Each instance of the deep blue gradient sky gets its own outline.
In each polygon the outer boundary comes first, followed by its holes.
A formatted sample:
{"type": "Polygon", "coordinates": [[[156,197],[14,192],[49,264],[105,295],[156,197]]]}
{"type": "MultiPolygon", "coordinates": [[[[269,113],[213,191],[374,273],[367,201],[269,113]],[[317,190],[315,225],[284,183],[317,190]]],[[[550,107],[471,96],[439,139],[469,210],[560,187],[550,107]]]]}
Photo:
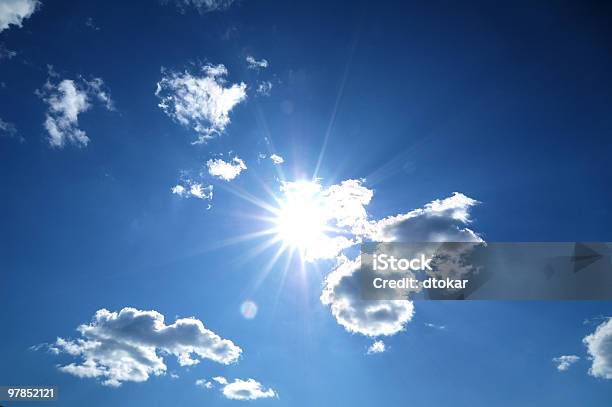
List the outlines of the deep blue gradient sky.
{"type": "Polygon", "coordinates": [[[612,9],[595,3],[549,2],[400,4],[396,2],[296,2],[243,0],[224,10],[201,14],[190,8],[181,13],[173,3],[48,1],[22,26],[0,32],[0,42],[18,55],[0,61],[0,119],[13,123],[24,140],[0,136],[0,385],[51,384],[61,387],[60,406],[209,405],[242,404],[193,385],[196,379],[214,376],[253,377],[278,391],[280,398],[251,401],[262,406],[404,405],[417,406],[610,406],[612,381],[590,377],[582,338],[595,329],[583,320],[611,314],[610,302],[420,302],[405,331],[386,340],[388,352],[366,357],[370,339],[346,332],[319,301],[322,281],[332,263],[322,262],[305,273],[283,273],[282,261],[256,286],[274,250],[249,258],[244,255],[260,242],[248,241],[219,248],[219,242],[257,230],[262,225],[251,217],[262,211],[217,184],[211,210],[198,199],[180,200],[169,192],[183,170],[198,170],[214,154],[236,152],[250,167],[231,184],[265,199],[264,185],[277,189],[275,167],[256,160],[259,152],[269,153],[266,136],[285,159],[284,172],[289,180],[311,176],[325,144],[319,175],[325,184],[364,177],[375,194],[368,211],[373,218],[402,213],[458,191],[482,202],[473,210],[473,227],[488,241],[612,241],[612,205],[612,9]],[[162,312],[169,324],[178,316],[196,316],[212,330],[240,345],[245,353],[237,365],[223,366],[206,360],[188,369],[165,357],[168,369],[181,377],[160,376],[114,388],[59,372],[55,365],[70,363],[70,357],[29,350],[31,346],[77,335],[74,329],[101,308],[117,311],[126,306],[162,312]],[[275,84],[269,97],[250,96],[233,110],[227,132],[206,145],[192,146],[193,131],[175,124],[158,107],[154,91],[163,67],[181,70],[191,63],[225,64],[230,82],[268,80],[275,84]],[[47,105],[35,94],[48,78],[48,64],[62,77],[101,77],[110,90],[117,111],[95,107],[78,118],[92,141],[87,147],[50,148],[43,125],[47,105]],[[568,371],[560,374],[550,360],[562,354],[579,354],[583,359],[568,371]],[[247,54],[267,59],[271,66],[259,74],[245,67],[247,54]],[[247,298],[260,305],[256,319],[245,320],[238,309],[247,298]],[[447,327],[442,330],[426,327],[425,322],[447,327]],[[100,30],[85,26],[89,17],[100,30]]]}

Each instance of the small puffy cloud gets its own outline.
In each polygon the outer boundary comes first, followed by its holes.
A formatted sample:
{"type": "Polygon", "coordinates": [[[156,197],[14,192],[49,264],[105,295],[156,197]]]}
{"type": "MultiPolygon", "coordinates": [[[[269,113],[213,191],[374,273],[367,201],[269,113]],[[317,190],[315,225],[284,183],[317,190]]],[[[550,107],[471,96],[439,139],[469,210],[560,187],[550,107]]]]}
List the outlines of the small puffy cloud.
{"type": "Polygon", "coordinates": [[[580,360],[580,357],[575,355],[561,355],[563,356],[556,357],[552,359],[553,363],[555,363],[557,367],[557,370],[561,372],[567,371],[571,366],[572,365],[580,360]]]}
{"type": "Polygon", "coordinates": [[[47,81],[42,90],[36,92],[48,105],[44,126],[49,135],[49,142],[52,147],[62,148],[67,143],[82,147],[87,146],[90,140],[84,131],[79,128],[78,121],[78,116],[91,108],[92,98],[98,99],[108,110],[113,110],[113,104],[109,92],[105,89],[104,82],[99,78],[94,78],[90,81],[79,77],[78,81],[67,79],[61,80],[58,84],[47,81]]]}
{"type": "Polygon", "coordinates": [[[424,327],[425,326],[429,328],[440,330],[445,330],[446,328],[446,326],[442,325],[432,324],[434,323],[430,323],[426,322],[428,323],[424,323],[424,327]]]}
{"type": "Polygon", "coordinates": [[[385,344],[382,340],[378,340],[378,341],[373,342],[368,349],[367,352],[368,355],[372,354],[376,354],[385,352],[386,348],[385,344]]]}
{"type": "Polygon", "coordinates": [[[83,378],[97,378],[105,385],[116,387],[127,381],[144,382],[152,375],[161,375],[166,372],[165,355],[174,355],[181,366],[189,366],[199,363],[201,359],[208,359],[221,364],[230,364],[236,362],[243,351],[231,341],[223,338],[205,327],[201,321],[195,318],[180,318],[170,325],[166,324],[163,315],[155,311],[143,311],[132,308],[123,308],[119,313],[102,309],[96,312],[91,323],[80,325],[77,329],[81,337],[75,340],[60,338],[49,348],[55,353],[63,353],[80,358],[77,362],[58,367],[61,371],[83,378]]]}
{"type": "Polygon", "coordinates": [[[598,326],[594,332],[583,339],[583,343],[586,345],[592,364],[589,370],[589,374],[595,377],[606,379],[612,379],[612,317],[598,326]]]}
{"type": "Polygon", "coordinates": [[[246,99],[246,83],[240,83],[228,84],[225,78],[228,72],[224,65],[208,65],[202,67],[198,73],[194,74],[188,71],[181,73],[177,72],[163,71],[163,77],[157,84],[156,95],[160,100],[158,105],[168,116],[181,125],[193,128],[198,134],[198,139],[193,143],[203,143],[217,135],[222,134],[230,122],[230,113],[235,106],[246,99]]]}
{"type": "Polygon", "coordinates": [[[257,94],[264,96],[270,96],[273,85],[270,81],[262,81],[260,82],[259,82],[257,87],[256,90],[257,94]]]}
{"type": "Polygon", "coordinates": [[[37,9],[40,5],[39,0],[4,0],[0,2],[0,32],[9,28],[10,25],[14,25],[18,27],[21,27],[24,20],[30,17],[37,9]]]}
{"type": "Polygon", "coordinates": [[[194,181],[190,179],[187,179],[171,188],[171,193],[183,198],[188,198],[192,197],[204,200],[212,200],[213,196],[213,185],[204,186],[200,183],[194,181]]]}
{"type": "Polygon", "coordinates": [[[218,377],[213,377],[213,380],[218,383],[222,385],[224,385],[228,384],[228,383],[227,379],[221,376],[216,376],[218,377]]]}
{"type": "Polygon", "coordinates": [[[284,159],[282,156],[275,154],[273,154],[269,157],[275,165],[279,165],[283,163],[284,163],[284,159]]]}
{"type": "Polygon", "coordinates": [[[235,156],[229,163],[221,159],[211,159],[207,161],[207,165],[208,171],[211,176],[219,178],[226,181],[230,181],[236,178],[242,171],[247,169],[247,167],[243,160],[235,156]]]}
{"type": "Polygon", "coordinates": [[[195,381],[195,385],[199,387],[207,389],[211,389],[213,386],[212,382],[208,381],[204,379],[198,379],[195,381]]]}
{"type": "Polygon", "coordinates": [[[235,379],[234,381],[230,382],[223,377],[215,377],[214,380],[223,386],[221,390],[222,393],[226,398],[234,400],[253,400],[263,398],[269,398],[278,397],[278,395],[272,388],[265,389],[262,384],[255,380],[250,378],[245,380],[239,379],[235,379]]]}
{"type": "MultiPolygon", "coordinates": [[[[184,12],[189,8],[194,8],[201,13],[224,10],[230,7],[235,0],[174,0],[174,2],[180,10],[184,12]]],[[[163,1],[166,2],[170,0],[163,1]]]]}
{"type": "Polygon", "coordinates": [[[267,68],[269,64],[267,60],[266,59],[256,60],[252,55],[251,57],[250,55],[246,57],[246,61],[249,69],[260,70],[258,69],[263,69],[267,68]]]}

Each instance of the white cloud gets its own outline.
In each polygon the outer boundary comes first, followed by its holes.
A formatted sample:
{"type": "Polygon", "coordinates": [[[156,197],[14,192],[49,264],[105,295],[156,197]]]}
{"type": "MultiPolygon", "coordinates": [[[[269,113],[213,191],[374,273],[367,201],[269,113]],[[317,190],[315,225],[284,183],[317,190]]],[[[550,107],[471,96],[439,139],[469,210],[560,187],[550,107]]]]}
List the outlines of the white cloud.
{"type": "Polygon", "coordinates": [[[224,385],[228,384],[228,383],[227,379],[221,376],[215,376],[217,377],[213,377],[213,380],[218,383],[224,385]]]}
{"type": "Polygon", "coordinates": [[[183,198],[188,198],[193,197],[204,200],[212,200],[213,196],[213,185],[204,186],[200,183],[194,181],[190,179],[187,179],[171,188],[171,192],[176,195],[183,198]]]}
{"type": "Polygon", "coordinates": [[[159,107],[170,117],[181,125],[193,128],[199,135],[196,143],[203,143],[217,135],[222,134],[230,122],[230,113],[235,106],[246,99],[246,84],[242,83],[228,84],[225,78],[228,72],[224,65],[209,65],[202,66],[200,75],[193,75],[187,71],[182,73],[172,72],[165,72],[162,78],[157,84],[156,95],[160,100],[159,107]]]}
{"type": "Polygon", "coordinates": [[[206,389],[211,389],[213,386],[212,382],[208,381],[204,379],[198,379],[195,381],[195,385],[206,389]]]}
{"type": "Polygon", "coordinates": [[[445,330],[446,328],[447,327],[443,325],[439,325],[431,323],[424,323],[424,327],[425,326],[429,328],[440,330],[445,330]]]}
{"type": "Polygon", "coordinates": [[[564,355],[557,357],[552,359],[552,360],[557,366],[557,370],[561,372],[567,371],[571,366],[572,365],[580,360],[580,357],[575,355],[564,355]]]}
{"type": "Polygon", "coordinates": [[[37,91],[37,95],[43,99],[48,105],[44,126],[49,134],[49,142],[52,147],[63,148],[67,142],[79,146],[87,146],[90,140],[84,131],[79,128],[78,121],[78,115],[91,109],[91,97],[95,98],[102,102],[107,109],[112,110],[113,104],[109,92],[105,89],[103,79],[95,78],[89,81],[80,77],[79,81],[65,79],[56,84],[47,81],[42,91],[37,91]]]}
{"type": "Polygon", "coordinates": [[[166,371],[163,355],[174,355],[181,366],[189,366],[199,363],[200,359],[207,359],[223,364],[235,363],[243,351],[231,341],[223,338],[206,328],[202,322],[194,317],[177,319],[172,325],[166,325],[163,315],[155,311],[142,311],[132,308],[124,308],[118,313],[102,309],[97,311],[91,323],[81,325],[77,328],[82,337],[75,340],[58,338],[50,349],[56,353],[62,352],[81,359],[81,361],[58,367],[62,371],[80,377],[100,379],[104,385],[118,386],[127,381],[142,382],[147,380],[150,375],[163,375],[166,371]]]}
{"type": "Polygon", "coordinates": [[[180,10],[185,11],[187,7],[192,7],[196,9],[201,13],[223,10],[229,8],[235,0],[174,0],[177,6],[180,10]]]}
{"type": "Polygon", "coordinates": [[[591,367],[589,370],[589,374],[595,377],[606,379],[612,379],[612,317],[598,326],[594,332],[583,339],[583,343],[587,346],[587,350],[592,361],[591,367]]]}
{"type": "Polygon", "coordinates": [[[236,400],[253,400],[261,398],[267,398],[278,397],[278,395],[272,388],[265,389],[262,384],[255,380],[250,378],[245,380],[239,379],[235,379],[232,383],[223,377],[215,377],[213,380],[224,386],[221,390],[224,396],[229,399],[236,400]]]}
{"type": "Polygon", "coordinates": [[[242,171],[247,169],[247,167],[243,160],[235,156],[229,163],[221,159],[211,159],[207,161],[207,165],[208,171],[210,175],[224,180],[226,181],[230,181],[236,178],[242,171]]]}
{"type": "Polygon", "coordinates": [[[28,18],[36,11],[40,4],[39,0],[4,0],[0,2],[0,33],[11,25],[21,27],[24,19],[28,18]]]}
{"type": "MultiPolygon", "coordinates": [[[[275,165],[279,165],[283,163],[284,163],[284,159],[282,156],[275,154],[273,154],[269,156],[270,160],[272,160],[275,165]]],[[[264,157],[265,159],[265,156],[264,157]]]]}
{"type": "Polygon", "coordinates": [[[251,57],[250,55],[246,57],[247,64],[249,69],[254,69],[256,70],[263,69],[267,68],[269,64],[267,60],[266,59],[256,60],[252,55],[251,57]]]}
{"type": "Polygon", "coordinates": [[[368,349],[367,352],[368,355],[372,354],[376,354],[385,352],[386,348],[385,344],[382,340],[378,340],[378,341],[373,342],[368,349]]]}
{"type": "MultiPolygon", "coordinates": [[[[371,199],[373,193],[354,180],[342,183],[345,187],[333,189],[333,193],[329,193],[333,201],[338,225],[347,225],[356,236],[364,235],[373,240],[383,242],[424,242],[465,241],[482,242],[480,236],[464,226],[470,221],[468,210],[478,202],[459,193],[445,199],[433,201],[422,208],[404,214],[386,218],[380,221],[368,221],[365,206],[371,199]]],[[[347,331],[372,337],[393,335],[403,330],[405,326],[413,317],[413,303],[408,300],[387,300],[369,301],[361,299],[361,261],[359,257],[354,260],[344,259],[326,278],[320,299],[323,304],[329,306],[333,316],[347,331]]],[[[408,299],[408,292],[401,292],[408,299]]]]}

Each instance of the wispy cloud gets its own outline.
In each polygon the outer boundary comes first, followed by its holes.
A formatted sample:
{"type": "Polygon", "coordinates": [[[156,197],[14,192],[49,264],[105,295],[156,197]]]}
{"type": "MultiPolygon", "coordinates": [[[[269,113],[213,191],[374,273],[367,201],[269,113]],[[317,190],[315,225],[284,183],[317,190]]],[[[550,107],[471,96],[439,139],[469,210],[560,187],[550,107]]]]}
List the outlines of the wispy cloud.
{"type": "Polygon", "coordinates": [[[267,68],[269,65],[268,61],[265,59],[258,60],[254,58],[255,57],[249,55],[246,58],[247,65],[249,69],[251,69],[258,70],[267,68]]]}
{"type": "Polygon", "coordinates": [[[13,138],[14,137],[23,142],[25,140],[23,137],[19,136],[16,128],[14,124],[9,122],[7,122],[0,118],[0,137],[9,137],[13,138]]]}
{"type": "Polygon", "coordinates": [[[190,127],[198,133],[198,138],[194,143],[202,143],[214,137],[223,133],[230,122],[230,113],[234,107],[246,99],[246,83],[227,84],[226,76],[228,72],[224,65],[208,65],[202,66],[197,73],[193,74],[186,70],[181,73],[162,70],[164,76],[157,84],[156,95],[160,100],[159,107],[171,118],[183,126],[190,127]]]}
{"type": "Polygon", "coordinates": [[[113,103],[109,92],[106,88],[102,79],[96,78],[88,80],[81,77],[77,80],[65,79],[53,84],[50,78],[44,85],[42,90],[36,91],[37,95],[47,103],[48,107],[44,124],[49,136],[48,141],[52,147],[62,148],[67,144],[72,144],[83,147],[88,145],[90,140],[86,133],[79,128],[78,119],[79,115],[89,110],[92,106],[92,99],[96,99],[103,104],[106,109],[113,110],[113,103]]]}
{"type": "Polygon", "coordinates": [[[6,59],[9,60],[13,58],[13,57],[17,55],[17,52],[13,50],[7,48],[4,43],[0,43],[0,60],[6,59]]]}
{"type": "Polygon", "coordinates": [[[198,379],[195,381],[195,385],[206,389],[210,389],[213,387],[213,383],[204,379],[198,379]]]}
{"type": "Polygon", "coordinates": [[[386,347],[384,342],[381,340],[377,340],[370,345],[367,351],[367,355],[382,353],[386,351],[386,347]]]}
{"type": "Polygon", "coordinates": [[[269,81],[262,81],[258,83],[256,90],[256,91],[258,95],[267,96],[271,95],[271,91],[273,86],[271,82],[269,81]]]}
{"type": "MultiPolygon", "coordinates": [[[[184,12],[190,8],[195,8],[199,13],[204,13],[223,10],[229,8],[233,4],[235,0],[172,0],[180,10],[184,12]]],[[[162,2],[166,3],[171,0],[162,0],[162,2]]]]}
{"type": "Polygon", "coordinates": [[[170,325],[166,324],[163,315],[155,311],[143,311],[132,308],[123,308],[119,313],[102,309],[96,312],[91,323],[79,325],[78,330],[81,337],[75,340],[59,338],[48,348],[55,353],[63,353],[80,358],[81,361],[58,367],[62,371],[79,377],[100,379],[103,385],[116,387],[127,381],[138,382],[146,381],[152,375],[163,375],[166,371],[164,355],[174,355],[181,366],[189,366],[199,363],[200,359],[207,359],[223,364],[230,364],[236,362],[243,351],[231,341],[223,338],[205,327],[201,321],[195,318],[180,318],[170,325]]]}
{"type": "Polygon", "coordinates": [[[567,371],[571,366],[580,360],[580,357],[575,355],[563,355],[552,359],[553,363],[555,363],[557,367],[557,370],[561,372],[567,371]]]}

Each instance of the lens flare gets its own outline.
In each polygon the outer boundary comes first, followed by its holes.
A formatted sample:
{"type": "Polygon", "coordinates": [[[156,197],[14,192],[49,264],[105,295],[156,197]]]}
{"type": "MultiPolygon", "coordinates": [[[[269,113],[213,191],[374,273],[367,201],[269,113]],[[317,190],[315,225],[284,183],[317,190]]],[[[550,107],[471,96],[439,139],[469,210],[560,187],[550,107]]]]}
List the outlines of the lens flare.
{"type": "Polygon", "coordinates": [[[243,317],[247,319],[253,319],[257,315],[258,309],[257,304],[250,300],[246,300],[248,301],[245,301],[241,304],[240,311],[243,317]]]}

